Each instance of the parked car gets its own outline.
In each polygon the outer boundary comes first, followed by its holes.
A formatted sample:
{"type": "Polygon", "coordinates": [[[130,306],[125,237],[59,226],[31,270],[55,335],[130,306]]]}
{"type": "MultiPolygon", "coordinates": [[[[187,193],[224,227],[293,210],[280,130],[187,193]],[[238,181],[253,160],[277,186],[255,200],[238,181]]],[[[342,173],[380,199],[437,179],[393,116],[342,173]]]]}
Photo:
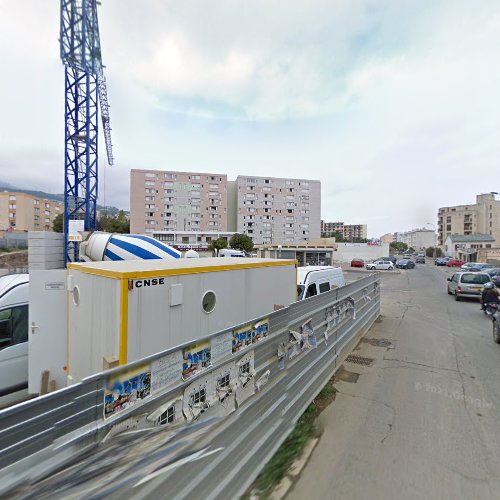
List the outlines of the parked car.
{"type": "Polygon", "coordinates": [[[455,295],[455,299],[458,301],[463,297],[480,298],[483,289],[483,285],[491,280],[491,277],[486,273],[458,272],[453,274],[453,276],[448,278],[447,292],[451,295],[455,295]]]}
{"type": "Polygon", "coordinates": [[[416,263],[426,264],[426,260],[424,256],[418,256],[416,259],[416,263]]]}
{"type": "Polygon", "coordinates": [[[304,266],[298,268],[297,275],[297,292],[299,301],[331,290],[340,287],[345,286],[346,283],[342,269],[340,267],[326,266],[304,266]]]}
{"type": "Polygon", "coordinates": [[[486,268],[491,267],[491,264],[481,263],[471,262],[467,262],[469,263],[466,263],[461,266],[461,270],[466,271],[478,271],[486,268]]]}
{"type": "Polygon", "coordinates": [[[365,266],[364,260],[363,259],[355,258],[356,259],[352,259],[351,263],[351,267],[361,267],[361,268],[365,266]]]}
{"type": "Polygon", "coordinates": [[[435,260],[435,265],[445,266],[446,265],[448,261],[453,260],[451,257],[440,257],[436,259],[435,260]]]}
{"type": "Polygon", "coordinates": [[[398,261],[397,260],[396,266],[397,268],[404,269],[410,269],[415,268],[415,262],[409,259],[402,259],[398,261]]]}
{"type": "Polygon", "coordinates": [[[500,287],[500,268],[486,268],[481,270],[481,272],[486,273],[491,277],[491,281],[498,287],[500,287]]]}
{"type": "Polygon", "coordinates": [[[465,264],[465,262],[460,260],[454,259],[450,260],[446,263],[447,268],[448,267],[460,267],[465,264]]]}
{"type": "Polygon", "coordinates": [[[382,257],[377,260],[391,261],[394,265],[397,261],[397,257],[393,256],[395,255],[391,255],[387,257],[382,257]]]}
{"type": "Polygon", "coordinates": [[[394,269],[394,265],[392,261],[386,260],[378,260],[374,262],[366,264],[366,269],[371,270],[390,270],[394,269]]]}

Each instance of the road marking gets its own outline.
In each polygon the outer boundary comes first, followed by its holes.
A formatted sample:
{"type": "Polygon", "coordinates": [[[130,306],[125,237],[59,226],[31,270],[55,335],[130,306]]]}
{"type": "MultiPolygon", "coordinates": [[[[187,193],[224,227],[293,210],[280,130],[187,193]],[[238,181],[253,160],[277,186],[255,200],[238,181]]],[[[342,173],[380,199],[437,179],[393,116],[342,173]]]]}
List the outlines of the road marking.
{"type": "Polygon", "coordinates": [[[208,448],[207,447],[168,465],[146,476],[132,486],[135,488],[147,482],[156,477],[184,464],[202,459],[218,452],[224,449],[223,446],[207,452],[208,448]]]}

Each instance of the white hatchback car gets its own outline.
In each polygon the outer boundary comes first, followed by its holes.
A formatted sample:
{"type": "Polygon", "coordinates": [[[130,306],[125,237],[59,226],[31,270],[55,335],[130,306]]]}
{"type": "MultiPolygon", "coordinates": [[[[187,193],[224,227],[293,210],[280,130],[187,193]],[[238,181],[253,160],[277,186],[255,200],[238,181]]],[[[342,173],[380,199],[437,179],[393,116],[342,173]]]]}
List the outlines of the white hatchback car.
{"type": "Polygon", "coordinates": [[[379,260],[374,262],[366,264],[366,269],[371,270],[390,270],[394,269],[394,266],[393,262],[386,260],[379,260]]]}

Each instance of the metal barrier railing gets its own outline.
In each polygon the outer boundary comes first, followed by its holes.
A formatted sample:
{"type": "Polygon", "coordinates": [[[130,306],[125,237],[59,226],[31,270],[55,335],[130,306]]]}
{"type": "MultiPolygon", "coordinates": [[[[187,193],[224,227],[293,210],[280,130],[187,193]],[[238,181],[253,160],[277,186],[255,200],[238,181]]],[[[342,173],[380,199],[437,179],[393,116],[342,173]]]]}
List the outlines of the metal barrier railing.
{"type": "MultiPolygon", "coordinates": [[[[296,420],[354,346],[361,333],[367,330],[379,314],[379,279],[377,275],[370,275],[347,285],[209,336],[156,354],[110,371],[98,374],[72,386],[0,411],[0,469],[4,478],[0,493],[25,480],[31,481],[62,465],[69,455],[93,446],[103,438],[124,427],[130,428],[136,422],[144,426],[144,419],[136,419],[137,415],[147,415],[147,425],[165,425],[174,429],[210,416],[227,417],[244,406],[246,418],[256,411],[250,426],[259,421],[265,429],[265,452],[256,449],[255,453],[267,456],[284,440],[296,420]],[[275,426],[278,411],[281,425],[275,426]],[[268,403],[262,407],[263,397],[268,403]],[[270,428],[275,430],[267,435],[270,428]]],[[[217,490],[223,497],[241,492],[250,479],[261,470],[255,465],[250,472],[246,468],[245,485],[240,481],[237,486],[227,481],[218,482],[217,490]]],[[[222,453],[213,463],[232,459],[222,453]]],[[[208,474],[200,470],[195,482],[201,481],[208,474]]],[[[228,430],[234,425],[234,419],[227,419],[228,430]]],[[[258,433],[256,428],[252,436],[253,442],[258,433]]]]}

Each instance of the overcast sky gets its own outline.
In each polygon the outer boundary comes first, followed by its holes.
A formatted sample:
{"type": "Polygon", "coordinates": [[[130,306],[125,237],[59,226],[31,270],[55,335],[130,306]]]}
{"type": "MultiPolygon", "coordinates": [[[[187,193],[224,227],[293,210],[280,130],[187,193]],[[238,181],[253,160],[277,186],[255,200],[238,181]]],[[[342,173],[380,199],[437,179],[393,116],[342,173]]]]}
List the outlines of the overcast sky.
{"type": "MultiPolygon", "coordinates": [[[[104,149],[100,161],[101,191],[99,202],[129,208],[129,169],[134,168],[189,170],[225,173],[233,180],[238,174],[301,177],[322,180],[322,218],[367,224],[370,237],[436,222],[437,207],[472,202],[478,192],[500,191],[500,2],[496,0],[221,0],[103,0],[99,12],[103,58],[106,68],[116,166],[105,168],[104,149]]],[[[57,192],[63,191],[64,71],[58,53],[59,0],[0,0],[0,180],[17,186],[57,192]]]]}

